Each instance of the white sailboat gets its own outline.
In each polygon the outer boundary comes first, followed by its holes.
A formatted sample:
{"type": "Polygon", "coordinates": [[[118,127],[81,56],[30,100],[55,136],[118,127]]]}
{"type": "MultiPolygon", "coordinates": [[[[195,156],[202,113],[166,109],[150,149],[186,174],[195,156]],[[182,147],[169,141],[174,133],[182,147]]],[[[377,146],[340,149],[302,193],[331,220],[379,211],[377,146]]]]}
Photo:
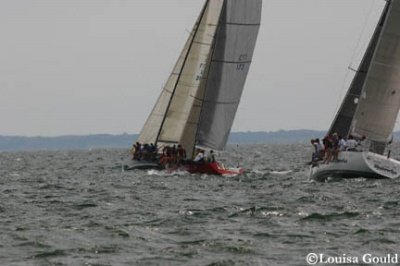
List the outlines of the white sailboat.
{"type": "MultiPolygon", "coordinates": [[[[182,144],[190,158],[197,146],[209,149],[220,150],[225,148],[245,83],[253,55],[261,19],[262,0],[207,0],[180,55],[176,64],[141,132],[137,141],[141,143],[154,143],[160,148],[172,145],[182,144]]],[[[130,168],[150,168],[159,166],[157,162],[144,162],[132,161],[130,168]]]]}
{"type": "Polygon", "coordinates": [[[384,153],[390,141],[400,106],[400,0],[387,0],[385,8],[367,49],[357,71],[352,83],[332,124],[328,134],[336,133],[344,137],[352,135],[358,138],[365,136],[368,140],[362,151],[340,151],[338,161],[327,164],[314,164],[311,170],[311,177],[315,179],[324,178],[330,176],[353,177],[396,178],[400,177],[400,162],[389,157],[391,152],[384,153]]]}

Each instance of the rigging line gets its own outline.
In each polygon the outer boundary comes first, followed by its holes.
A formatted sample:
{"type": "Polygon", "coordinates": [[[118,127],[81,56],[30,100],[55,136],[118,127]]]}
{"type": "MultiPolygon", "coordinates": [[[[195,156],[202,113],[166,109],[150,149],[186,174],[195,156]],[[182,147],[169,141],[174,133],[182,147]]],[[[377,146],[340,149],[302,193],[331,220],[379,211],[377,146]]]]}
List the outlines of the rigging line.
{"type": "MultiPolygon", "coordinates": [[[[193,36],[194,34],[188,30],[186,28],[186,32],[190,35],[188,36],[193,36]]],[[[213,38],[215,37],[211,34],[207,34],[208,37],[213,38]]]]}
{"type": "MultiPolygon", "coordinates": [[[[195,32],[194,34],[193,30],[189,30],[188,29],[184,30],[190,35],[188,36],[194,36],[195,32]]],[[[210,23],[206,24],[209,26],[213,26],[218,27],[218,25],[210,23]]],[[[212,39],[213,39],[215,35],[209,34],[208,32],[207,36],[211,38],[212,39]]]]}
{"type": "MultiPolygon", "coordinates": [[[[350,62],[349,67],[351,67],[351,65],[355,59],[357,51],[357,47],[358,49],[360,46],[361,40],[365,34],[367,27],[368,21],[372,20],[371,19],[372,13],[376,4],[376,0],[373,0],[371,6],[370,4],[369,10],[366,17],[365,15],[365,17],[362,30],[361,30],[354,48],[353,49],[353,54],[352,54],[350,62]]],[[[378,18],[378,22],[376,23],[379,23],[380,18],[378,18]]]]}
{"type": "Polygon", "coordinates": [[[217,60],[213,59],[212,62],[220,63],[233,64],[249,64],[253,61],[250,60],[244,61],[233,61],[221,60],[217,60]]]}
{"type": "Polygon", "coordinates": [[[174,93],[173,92],[173,91],[170,90],[165,87],[163,87],[162,90],[170,94],[174,93]]]}
{"type": "Polygon", "coordinates": [[[231,22],[227,22],[223,24],[227,25],[240,26],[259,26],[262,24],[260,23],[241,23],[231,22]]]}
{"type": "Polygon", "coordinates": [[[362,73],[367,74],[368,72],[368,71],[356,69],[349,66],[348,69],[356,73],[362,73]]]}
{"type": "Polygon", "coordinates": [[[178,142],[177,141],[163,140],[159,140],[159,142],[169,144],[178,144],[178,142]]]}
{"type": "Polygon", "coordinates": [[[212,46],[212,44],[203,42],[195,41],[193,42],[200,45],[208,46],[212,46]]]}
{"type": "MultiPolygon", "coordinates": [[[[189,37],[193,37],[194,35],[193,30],[190,30],[186,29],[184,30],[188,33],[189,37]]],[[[197,24],[194,25],[197,26],[197,24]]]]}
{"type": "Polygon", "coordinates": [[[228,105],[235,104],[239,103],[239,101],[218,101],[208,100],[202,99],[193,95],[190,95],[188,96],[194,99],[203,103],[212,103],[224,105],[228,105]]]}
{"type": "Polygon", "coordinates": [[[361,94],[349,93],[347,95],[359,97],[361,96],[361,94]]]}

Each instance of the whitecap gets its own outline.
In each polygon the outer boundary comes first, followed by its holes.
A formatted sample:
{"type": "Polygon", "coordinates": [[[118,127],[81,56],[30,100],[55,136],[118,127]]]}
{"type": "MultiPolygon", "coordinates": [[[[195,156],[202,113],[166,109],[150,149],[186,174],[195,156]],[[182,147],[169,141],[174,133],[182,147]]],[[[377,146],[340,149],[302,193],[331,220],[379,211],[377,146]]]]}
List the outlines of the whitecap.
{"type": "Polygon", "coordinates": [[[285,175],[294,172],[292,170],[288,170],[286,171],[271,171],[271,174],[281,175],[285,175]]]}

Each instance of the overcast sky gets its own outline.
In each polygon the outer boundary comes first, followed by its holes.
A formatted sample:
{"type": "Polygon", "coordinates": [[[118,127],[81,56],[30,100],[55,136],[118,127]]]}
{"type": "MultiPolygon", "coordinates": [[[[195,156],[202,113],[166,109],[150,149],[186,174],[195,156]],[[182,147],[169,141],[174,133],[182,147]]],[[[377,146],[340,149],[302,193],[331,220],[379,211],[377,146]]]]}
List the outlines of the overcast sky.
{"type": "MultiPolygon", "coordinates": [[[[180,52],[204,1],[200,0],[0,0],[0,135],[52,136],[68,134],[125,133],[135,133],[139,132],[154,104],[180,52]]],[[[232,131],[273,131],[281,129],[308,129],[327,130],[352,78],[349,66],[357,67],[360,57],[384,5],[384,0],[263,0],[263,18],[253,62],[232,131]]]]}

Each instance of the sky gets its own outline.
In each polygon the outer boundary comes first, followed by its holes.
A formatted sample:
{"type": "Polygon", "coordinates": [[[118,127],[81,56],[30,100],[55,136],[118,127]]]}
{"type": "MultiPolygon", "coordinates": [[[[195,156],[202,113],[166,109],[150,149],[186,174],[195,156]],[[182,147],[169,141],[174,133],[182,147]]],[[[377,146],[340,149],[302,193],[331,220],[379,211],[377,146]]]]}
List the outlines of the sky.
{"type": "MultiPolygon", "coordinates": [[[[139,132],[151,110],[176,60],[204,2],[199,0],[0,0],[0,135],[45,136],[96,134],[103,133],[118,134],[139,132]]],[[[232,131],[269,131],[299,129],[327,130],[330,125],[352,78],[353,73],[347,68],[356,68],[384,6],[385,0],[263,0],[262,22],[253,61],[232,131]]]]}

